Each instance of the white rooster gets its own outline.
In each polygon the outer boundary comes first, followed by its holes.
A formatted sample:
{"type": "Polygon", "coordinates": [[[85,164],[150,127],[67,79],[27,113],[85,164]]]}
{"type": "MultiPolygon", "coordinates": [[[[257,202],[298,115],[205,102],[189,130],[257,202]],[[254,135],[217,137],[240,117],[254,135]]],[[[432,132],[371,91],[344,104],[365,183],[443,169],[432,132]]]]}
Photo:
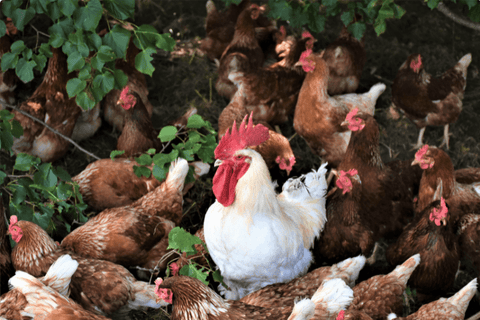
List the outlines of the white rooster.
{"type": "Polygon", "coordinates": [[[217,200],[207,211],[204,223],[205,240],[211,256],[220,270],[229,289],[218,287],[227,299],[236,300],[252,292],[270,284],[289,281],[306,273],[312,261],[312,255],[309,250],[323,229],[326,221],[325,196],[327,186],[325,178],[326,164],[322,165],[317,172],[312,172],[295,179],[290,179],[284,184],[282,193],[277,196],[267,167],[261,155],[248,147],[258,145],[269,138],[268,129],[260,124],[254,127],[251,115],[247,126],[245,117],[238,132],[234,123],[231,132],[227,131],[215,151],[215,166],[219,166],[213,180],[213,190],[217,200]]]}

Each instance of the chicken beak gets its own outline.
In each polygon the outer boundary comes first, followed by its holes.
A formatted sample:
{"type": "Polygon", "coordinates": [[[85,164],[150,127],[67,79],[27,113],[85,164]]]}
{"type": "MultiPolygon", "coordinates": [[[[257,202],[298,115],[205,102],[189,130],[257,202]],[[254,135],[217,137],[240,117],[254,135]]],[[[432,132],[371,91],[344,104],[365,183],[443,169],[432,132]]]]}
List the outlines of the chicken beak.
{"type": "Polygon", "coordinates": [[[412,161],[411,166],[412,166],[416,165],[420,163],[420,162],[416,159],[412,161]]]}
{"type": "Polygon", "coordinates": [[[295,63],[294,66],[295,67],[303,66],[302,62],[300,61],[299,61],[295,63]]]}
{"type": "Polygon", "coordinates": [[[446,226],[447,224],[447,219],[446,218],[442,218],[441,221],[441,225],[446,226]]]}
{"type": "Polygon", "coordinates": [[[286,170],[287,176],[291,175],[290,174],[291,170],[286,169],[288,170],[286,170]]]}
{"type": "Polygon", "coordinates": [[[217,159],[214,164],[214,167],[216,167],[220,166],[223,162],[222,160],[218,159],[217,159]]]}
{"type": "Polygon", "coordinates": [[[339,125],[344,126],[346,126],[350,123],[346,120],[345,120],[339,125]]]}

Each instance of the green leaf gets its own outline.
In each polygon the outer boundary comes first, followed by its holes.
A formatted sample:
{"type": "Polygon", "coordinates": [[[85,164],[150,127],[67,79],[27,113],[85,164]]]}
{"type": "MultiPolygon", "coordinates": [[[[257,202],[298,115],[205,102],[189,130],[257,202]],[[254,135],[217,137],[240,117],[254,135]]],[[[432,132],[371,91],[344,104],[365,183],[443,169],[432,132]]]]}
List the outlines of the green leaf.
{"type": "Polygon", "coordinates": [[[477,5],[478,0],[464,0],[464,2],[468,5],[469,9],[469,10],[473,8],[473,7],[477,5]]]}
{"type": "Polygon", "coordinates": [[[135,1],[133,0],[105,0],[104,3],[105,7],[109,12],[111,14],[116,18],[120,20],[125,20],[129,18],[134,18],[135,1]]]}
{"type": "Polygon", "coordinates": [[[71,16],[78,7],[78,1],[74,0],[63,0],[58,2],[59,7],[61,12],[66,16],[71,16]]]}
{"type": "Polygon", "coordinates": [[[274,19],[279,19],[287,21],[290,17],[292,14],[292,8],[289,3],[285,1],[281,1],[269,0],[268,4],[270,9],[268,16],[274,19]]]}
{"type": "Polygon", "coordinates": [[[80,106],[85,110],[89,110],[93,109],[96,103],[95,100],[91,99],[88,95],[87,92],[83,91],[84,92],[78,93],[76,99],[76,103],[80,106]]]}
{"type": "Polygon", "coordinates": [[[54,212],[54,209],[48,210],[50,208],[44,207],[39,207],[39,209],[45,214],[41,214],[36,212],[33,213],[33,218],[32,222],[33,222],[43,228],[41,229],[47,230],[54,212]]]}
{"type": "Polygon", "coordinates": [[[160,49],[167,51],[173,51],[174,48],[176,44],[175,39],[173,39],[169,33],[165,33],[163,34],[158,34],[156,35],[156,39],[155,46],[160,49]]]}
{"type": "Polygon", "coordinates": [[[68,56],[67,60],[68,68],[68,72],[73,72],[71,71],[82,69],[85,64],[85,58],[78,52],[73,52],[68,56]]]}
{"type": "Polygon", "coordinates": [[[19,153],[16,158],[15,164],[14,167],[15,170],[24,171],[29,171],[31,167],[41,162],[39,158],[30,155],[25,153],[19,153]]]}
{"type": "Polygon", "coordinates": [[[353,21],[354,17],[355,14],[353,10],[351,10],[349,11],[345,12],[341,15],[341,19],[345,26],[347,26],[353,21]]]}
{"type": "Polygon", "coordinates": [[[93,57],[90,62],[91,62],[91,66],[95,69],[99,71],[103,71],[102,70],[104,66],[105,62],[98,58],[98,55],[97,57],[93,57]]]}
{"type": "Polygon", "coordinates": [[[78,78],[73,78],[69,80],[66,85],[66,89],[69,97],[71,98],[75,96],[79,93],[83,91],[86,87],[87,84],[85,80],[81,80],[78,78]]]}
{"type": "Polygon", "coordinates": [[[161,142],[166,142],[170,141],[174,139],[178,130],[176,127],[172,126],[166,126],[162,128],[158,136],[159,139],[160,137],[161,142]]]}
{"type": "Polygon", "coordinates": [[[16,185],[14,184],[9,186],[9,189],[13,191],[13,196],[11,200],[12,203],[16,205],[18,205],[24,202],[26,198],[27,193],[24,187],[20,185],[16,185]]]}
{"type": "Polygon", "coordinates": [[[179,275],[188,276],[194,278],[195,278],[201,281],[207,286],[209,285],[209,281],[206,281],[208,274],[207,272],[199,270],[200,269],[195,268],[195,264],[188,264],[184,266],[183,266],[179,272],[179,275]]]}
{"type": "Polygon", "coordinates": [[[113,61],[116,59],[115,54],[111,47],[110,47],[106,45],[102,45],[99,49],[97,54],[97,58],[100,60],[105,63],[106,62],[113,61]]]}
{"type": "Polygon", "coordinates": [[[137,177],[141,177],[143,176],[147,178],[150,177],[151,173],[151,171],[149,168],[142,166],[135,166],[134,164],[133,168],[134,172],[137,176],[137,177]]]}
{"type": "Polygon", "coordinates": [[[197,253],[197,251],[194,247],[195,244],[202,244],[202,241],[198,237],[191,234],[180,227],[174,227],[170,232],[168,236],[169,240],[169,244],[167,249],[176,249],[187,253],[187,256],[193,254],[197,253]]]}
{"type": "Polygon", "coordinates": [[[85,7],[78,8],[73,14],[73,18],[75,25],[77,29],[82,29],[94,32],[102,16],[103,10],[102,6],[99,0],[90,0],[85,7]]]}
{"type": "Polygon", "coordinates": [[[55,175],[60,179],[63,181],[68,182],[72,181],[71,178],[70,174],[64,169],[61,167],[52,167],[52,170],[55,175]]]}
{"type": "Polygon", "coordinates": [[[142,154],[140,157],[136,158],[135,157],[135,161],[140,165],[145,166],[150,166],[152,163],[152,157],[150,155],[146,154],[142,154]]]}
{"type": "Polygon", "coordinates": [[[72,196],[73,194],[72,190],[72,186],[63,182],[61,183],[60,183],[56,189],[56,194],[58,198],[62,200],[66,200],[72,196]]]}
{"type": "Polygon", "coordinates": [[[0,20],[0,37],[3,37],[6,33],[7,29],[5,24],[3,20],[0,20]]]}
{"type": "Polygon", "coordinates": [[[348,29],[356,39],[361,40],[366,30],[366,26],[365,23],[361,22],[356,22],[348,27],[348,29]]]}
{"type": "Polygon", "coordinates": [[[378,36],[386,31],[386,22],[384,20],[380,21],[377,20],[374,25],[374,28],[378,36]],[[378,23],[376,22],[378,21],[378,23]]]}
{"type": "Polygon", "coordinates": [[[480,5],[476,5],[475,7],[468,12],[468,17],[474,22],[480,22],[480,5]]]}
{"type": "Polygon", "coordinates": [[[3,12],[5,16],[10,17],[12,16],[14,10],[19,7],[23,4],[23,1],[19,0],[15,0],[11,1],[3,1],[2,12],[3,12]]]}
{"type": "Polygon", "coordinates": [[[51,163],[43,163],[38,167],[38,171],[34,174],[34,183],[43,186],[47,188],[51,188],[57,185],[57,178],[55,174],[52,172],[51,167],[52,167],[51,163]]]}
{"type": "Polygon", "coordinates": [[[36,65],[35,61],[31,60],[27,62],[24,58],[20,58],[17,63],[16,68],[15,70],[17,75],[20,79],[22,81],[25,83],[29,82],[34,79],[33,69],[36,65]]]}
{"type": "Polygon", "coordinates": [[[18,55],[10,52],[6,52],[1,58],[1,67],[2,71],[6,71],[7,70],[15,67],[18,62],[18,55]]]}
{"type": "Polygon", "coordinates": [[[438,6],[438,3],[442,0],[428,0],[427,6],[431,9],[433,10],[434,9],[438,6]]]}
{"type": "Polygon", "coordinates": [[[198,129],[203,127],[206,126],[206,123],[201,116],[197,114],[194,114],[188,118],[187,127],[187,128],[198,129]]]}
{"type": "Polygon", "coordinates": [[[121,155],[123,155],[125,152],[125,150],[113,150],[112,152],[111,150],[110,156],[111,160],[114,160],[115,157],[121,155]]]}
{"type": "Polygon", "coordinates": [[[34,8],[30,6],[29,8],[25,10],[19,8],[15,9],[11,15],[8,16],[13,19],[12,20],[12,21],[18,30],[23,32],[24,30],[24,26],[34,17],[36,12],[34,8]]]}
{"type": "Polygon", "coordinates": [[[102,44],[102,39],[97,33],[93,32],[87,37],[87,41],[90,45],[91,46],[98,50],[102,44]]]}
{"type": "Polygon", "coordinates": [[[37,55],[33,55],[32,58],[34,62],[35,60],[36,66],[35,68],[40,72],[42,72],[46,65],[47,59],[44,54],[39,54],[37,55]]]}
{"type": "Polygon", "coordinates": [[[14,120],[11,122],[12,128],[11,132],[14,137],[18,138],[23,135],[23,128],[20,123],[16,120],[14,120]]]}
{"type": "Polygon", "coordinates": [[[114,87],[115,80],[113,74],[108,71],[105,72],[105,73],[97,75],[94,79],[92,83],[93,88],[98,88],[105,94],[111,91],[114,87]]]}
{"type": "Polygon", "coordinates": [[[90,72],[92,67],[91,64],[87,63],[86,64],[81,70],[80,70],[78,74],[78,78],[81,80],[86,80],[91,78],[91,76],[90,72]]]}
{"type": "Polygon", "coordinates": [[[159,153],[153,156],[153,160],[154,164],[160,167],[164,167],[166,163],[170,163],[171,162],[170,158],[171,159],[170,155],[161,153],[159,153]]]}
{"type": "Polygon", "coordinates": [[[323,31],[325,27],[326,17],[323,15],[319,15],[319,8],[320,4],[318,3],[311,3],[309,8],[308,9],[308,25],[310,29],[314,32],[319,33],[323,31]]]}
{"type": "Polygon", "coordinates": [[[0,170],[0,184],[1,186],[4,182],[4,180],[7,176],[7,174],[0,170]]]}
{"type": "Polygon", "coordinates": [[[135,59],[135,66],[137,70],[145,74],[152,76],[155,69],[151,63],[151,61],[154,59],[150,56],[157,51],[151,48],[148,48],[138,53],[135,59]]]}
{"type": "Polygon", "coordinates": [[[395,17],[396,19],[400,19],[406,12],[403,8],[396,4],[393,5],[393,6],[395,17]]]}
{"type": "Polygon", "coordinates": [[[52,57],[52,52],[48,43],[42,43],[39,49],[39,53],[45,55],[47,57],[52,57]]]}
{"type": "Polygon", "coordinates": [[[128,77],[123,71],[119,69],[115,69],[114,71],[113,69],[115,81],[115,89],[122,90],[126,85],[128,81],[128,77]]]}
{"type": "Polygon", "coordinates": [[[152,148],[149,149],[145,152],[150,155],[154,155],[156,153],[156,149],[152,148]]]}
{"type": "Polygon", "coordinates": [[[166,176],[168,172],[168,168],[163,167],[163,166],[161,167],[155,164],[153,167],[152,173],[155,178],[159,181],[161,182],[161,181],[165,180],[166,176]]]}
{"type": "Polygon", "coordinates": [[[127,48],[130,40],[131,32],[123,28],[119,25],[115,25],[110,32],[106,34],[103,38],[103,43],[113,49],[115,53],[117,58],[125,59],[126,55],[127,48]]]}
{"type": "Polygon", "coordinates": [[[50,3],[45,0],[31,0],[30,2],[32,6],[36,11],[37,14],[41,14],[47,12],[47,4],[50,3]]]}
{"type": "Polygon", "coordinates": [[[62,15],[62,14],[58,5],[56,2],[52,2],[47,5],[47,14],[53,22],[59,19],[62,15]]]}
{"type": "Polygon", "coordinates": [[[17,40],[19,41],[16,41],[11,45],[10,50],[12,53],[16,53],[17,54],[23,51],[26,47],[26,46],[22,40],[17,40]]]}

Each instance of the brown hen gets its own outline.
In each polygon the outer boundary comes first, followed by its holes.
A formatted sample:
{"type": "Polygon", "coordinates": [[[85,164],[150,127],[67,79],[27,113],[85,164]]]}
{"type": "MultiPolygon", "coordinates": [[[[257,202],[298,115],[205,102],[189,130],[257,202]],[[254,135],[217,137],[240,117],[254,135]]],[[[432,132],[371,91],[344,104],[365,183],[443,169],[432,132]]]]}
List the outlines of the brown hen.
{"type": "Polygon", "coordinates": [[[480,275],[480,214],[465,214],[460,221],[458,230],[457,232],[459,236],[459,243],[462,255],[462,257],[469,261],[475,269],[478,278],[480,275]]]}
{"type": "MultiPolygon", "coordinates": [[[[182,207],[183,199],[182,192],[189,167],[186,160],[180,158],[170,165],[168,176],[164,183],[131,204],[123,207],[107,209],[91,219],[84,225],[76,229],[63,239],[61,246],[82,256],[97,259],[102,259],[128,266],[138,266],[152,270],[157,267],[161,270],[165,268],[169,260],[165,260],[161,264],[157,264],[167,251],[169,232],[182,220],[182,207]]],[[[142,276],[147,277],[143,272],[141,272],[142,276]]]]}
{"type": "Polygon", "coordinates": [[[384,84],[377,84],[372,87],[369,92],[362,94],[350,94],[330,97],[327,92],[329,75],[329,68],[321,54],[313,54],[309,51],[301,57],[299,61],[307,73],[299,94],[294,116],[294,129],[307,143],[313,152],[333,167],[337,167],[344,157],[350,139],[351,131],[341,125],[349,111],[358,106],[360,112],[374,115],[375,104],[379,96],[386,88],[384,84]]]}
{"type": "Polygon", "coordinates": [[[78,268],[72,277],[70,288],[72,298],[86,309],[98,314],[121,314],[132,309],[140,309],[148,306],[157,308],[162,305],[156,303],[152,295],[154,287],[145,282],[137,281],[129,271],[123,267],[108,261],[83,258],[79,255],[73,254],[64,248],[58,246],[48,235],[44,230],[34,223],[27,221],[16,221],[16,217],[12,216],[9,232],[17,243],[12,252],[12,261],[16,270],[24,271],[36,277],[44,276],[52,264],[62,255],[69,254],[79,263],[78,268]]]}
{"type": "MultiPolygon", "coordinates": [[[[19,107],[20,110],[24,111],[41,120],[54,129],[68,137],[72,135],[77,119],[81,113],[81,109],[76,103],[74,98],[69,98],[66,89],[66,84],[68,80],[74,76],[73,72],[67,75],[67,58],[60,48],[52,48],[52,56],[49,60],[46,73],[42,82],[29,99],[23,102],[19,107]]],[[[19,121],[23,128],[23,135],[19,138],[15,138],[12,149],[16,154],[21,153],[27,153],[40,158],[44,162],[51,162],[57,160],[67,152],[69,143],[63,138],[57,135],[47,128],[22,114],[14,110],[15,120],[19,121]]]]}
{"type": "Polygon", "coordinates": [[[392,85],[392,102],[394,108],[399,108],[420,130],[419,136],[416,144],[414,148],[419,149],[423,144],[423,137],[426,126],[444,126],[444,136],[442,145],[445,144],[449,149],[449,124],[456,122],[462,109],[462,102],[466,85],[467,69],[472,60],[472,55],[468,54],[461,58],[455,66],[448,70],[439,78],[434,78],[424,70],[424,63],[420,54],[411,54],[401,66],[392,85]]]}

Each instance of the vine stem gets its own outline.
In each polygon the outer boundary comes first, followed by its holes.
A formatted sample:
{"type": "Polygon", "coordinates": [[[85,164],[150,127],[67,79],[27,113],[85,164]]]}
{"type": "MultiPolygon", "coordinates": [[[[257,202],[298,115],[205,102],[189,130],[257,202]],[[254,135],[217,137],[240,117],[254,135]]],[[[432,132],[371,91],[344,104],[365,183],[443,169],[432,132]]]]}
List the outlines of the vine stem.
{"type": "Polygon", "coordinates": [[[83,148],[70,138],[62,134],[53,128],[51,127],[41,120],[20,109],[15,106],[6,103],[3,105],[22,114],[36,122],[40,123],[41,124],[54,133],[66,140],[72,144],[81,151],[88,155],[97,160],[98,160],[102,159],[100,158],[94,154],[88,151],[83,148]]]}
{"type": "Polygon", "coordinates": [[[464,26],[475,30],[480,31],[480,24],[468,20],[452,12],[443,2],[439,2],[437,6],[437,9],[446,16],[455,22],[464,26]]]}

